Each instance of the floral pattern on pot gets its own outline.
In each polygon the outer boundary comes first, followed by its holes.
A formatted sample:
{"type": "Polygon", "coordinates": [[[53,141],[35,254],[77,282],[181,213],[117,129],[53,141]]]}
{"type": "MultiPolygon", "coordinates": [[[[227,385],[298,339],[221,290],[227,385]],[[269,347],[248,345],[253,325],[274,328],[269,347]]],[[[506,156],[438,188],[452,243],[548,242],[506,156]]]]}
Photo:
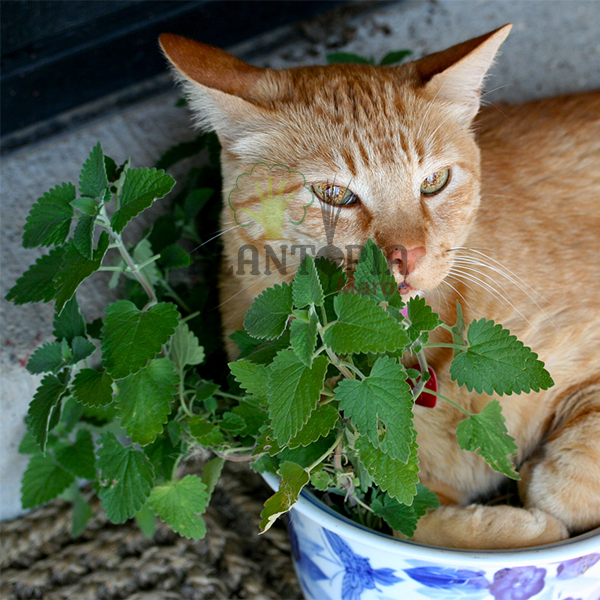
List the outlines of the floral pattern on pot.
{"type": "Polygon", "coordinates": [[[297,511],[292,509],[289,527],[294,563],[306,600],[315,600],[554,600],[600,600],[600,553],[593,553],[560,562],[538,565],[534,564],[502,567],[475,564],[471,567],[447,564],[437,564],[412,558],[408,544],[406,557],[389,556],[370,547],[344,538],[338,533],[325,529],[297,511]]]}

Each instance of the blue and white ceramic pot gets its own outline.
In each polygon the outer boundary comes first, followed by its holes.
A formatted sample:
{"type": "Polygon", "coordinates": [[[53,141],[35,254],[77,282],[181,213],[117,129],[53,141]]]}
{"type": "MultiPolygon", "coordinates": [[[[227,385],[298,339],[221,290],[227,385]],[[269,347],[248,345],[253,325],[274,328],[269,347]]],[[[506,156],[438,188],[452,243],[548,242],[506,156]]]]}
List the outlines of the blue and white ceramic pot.
{"type": "MultiPolygon", "coordinates": [[[[430,547],[396,539],[360,526],[330,509],[309,492],[304,492],[290,513],[289,530],[295,567],[306,600],[529,600],[600,600],[600,528],[562,543],[522,550],[504,551],[465,551],[430,547]]],[[[265,473],[265,478],[273,489],[277,489],[277,479],[265,473]]]]}

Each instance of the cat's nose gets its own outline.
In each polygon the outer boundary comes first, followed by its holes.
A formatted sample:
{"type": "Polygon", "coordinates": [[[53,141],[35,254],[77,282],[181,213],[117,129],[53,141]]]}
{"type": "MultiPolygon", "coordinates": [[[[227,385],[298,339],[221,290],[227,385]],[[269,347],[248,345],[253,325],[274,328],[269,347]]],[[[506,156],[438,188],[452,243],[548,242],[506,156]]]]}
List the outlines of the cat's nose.
{"type": "Polygon", "coordinates": [[[423,246],[408,248],[398,246],[391,252],[390,259],[398,264],[401,273],[404,277],[414,271],[416,261],[426,254],[426,248],[423,246]]]}

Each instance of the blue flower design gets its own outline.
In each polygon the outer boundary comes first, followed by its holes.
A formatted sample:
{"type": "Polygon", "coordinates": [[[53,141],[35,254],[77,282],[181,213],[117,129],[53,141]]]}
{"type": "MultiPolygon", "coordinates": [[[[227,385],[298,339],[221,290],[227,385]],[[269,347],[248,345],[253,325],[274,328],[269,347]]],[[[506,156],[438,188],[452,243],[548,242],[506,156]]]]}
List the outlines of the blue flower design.
{"type": "Polygon", "coordinates": [[[297,534],[291,520],[288,523],[288,528],[292,553],[295,560],[300,569],[313,581],[324,580],[328,579],[327,575],[316,564],[300,547],[297,534]]]}
{"type": "Polygon", "coordinates": [[[544,581],[546,573],[546,569],[533,566],[524,566],[526,567],[504,568],[494,574],[494,580],[489,589],[495,600],[527,600],[541,591],[544,587],[544,581]]]}
{"type": "Polygon", "coordinates": [[[452,589],[457,588],[474,590],[487,588],[490,584],[485,577],[485,571],[475,571],[460,569],[437,567],[426,567],[404,568],[404,572],[413,579],[426,586],[438,589],[452,589]]]}
{"type": "Polygon", "coordinates": [[[390,568],[373,569],[368,559],[354,553],[350,546],[338,535],[328,530],[324,530],[325,535],[333,551],[339,558],[344,568],[344,574],[342,582],[342,600],[359,600],[365,589],[378,589],[376,585],[390,586],[403,580],[395,575],[395,570],[390,568]]]}
{"type": "Polygon", "coordinates": [[[557,579],[569,579],[581,575],[600,560],[600,553],[593,553],[584,556],[566,561],[559,565],[557,571],[557,579]]]}

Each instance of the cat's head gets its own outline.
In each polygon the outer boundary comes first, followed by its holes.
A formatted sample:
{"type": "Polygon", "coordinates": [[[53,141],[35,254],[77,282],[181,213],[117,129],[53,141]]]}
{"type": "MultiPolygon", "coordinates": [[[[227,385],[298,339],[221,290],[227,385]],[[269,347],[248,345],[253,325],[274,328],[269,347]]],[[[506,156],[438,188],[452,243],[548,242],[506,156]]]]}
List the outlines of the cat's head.
{"type": "Polygon", "coordinates": [[[266,244],[275,250],[287,245],[288,254],[294,244],[327,255],[344,254],[349,266],[358,259],[358,249],[371,237],[387,254],[401,292],[406,295],[434,289],[448,273],[452,262],[452,249],[462,244],[480,201],[479,152],[470,126],[479,108],[481,87],[486,72],[511,28],[510,24],[483,36],[402,66],[383,67],[355,64],[303,67],[284,70],[263,69],[249,65],[221,50],[167,33],[161,36],[161,46],[183,82],[199,127],[216,131],[221,143],[225,204],[222,227],[235,232],[228,237],[240,245],[255,245],[262,253],[266,244]]]}

